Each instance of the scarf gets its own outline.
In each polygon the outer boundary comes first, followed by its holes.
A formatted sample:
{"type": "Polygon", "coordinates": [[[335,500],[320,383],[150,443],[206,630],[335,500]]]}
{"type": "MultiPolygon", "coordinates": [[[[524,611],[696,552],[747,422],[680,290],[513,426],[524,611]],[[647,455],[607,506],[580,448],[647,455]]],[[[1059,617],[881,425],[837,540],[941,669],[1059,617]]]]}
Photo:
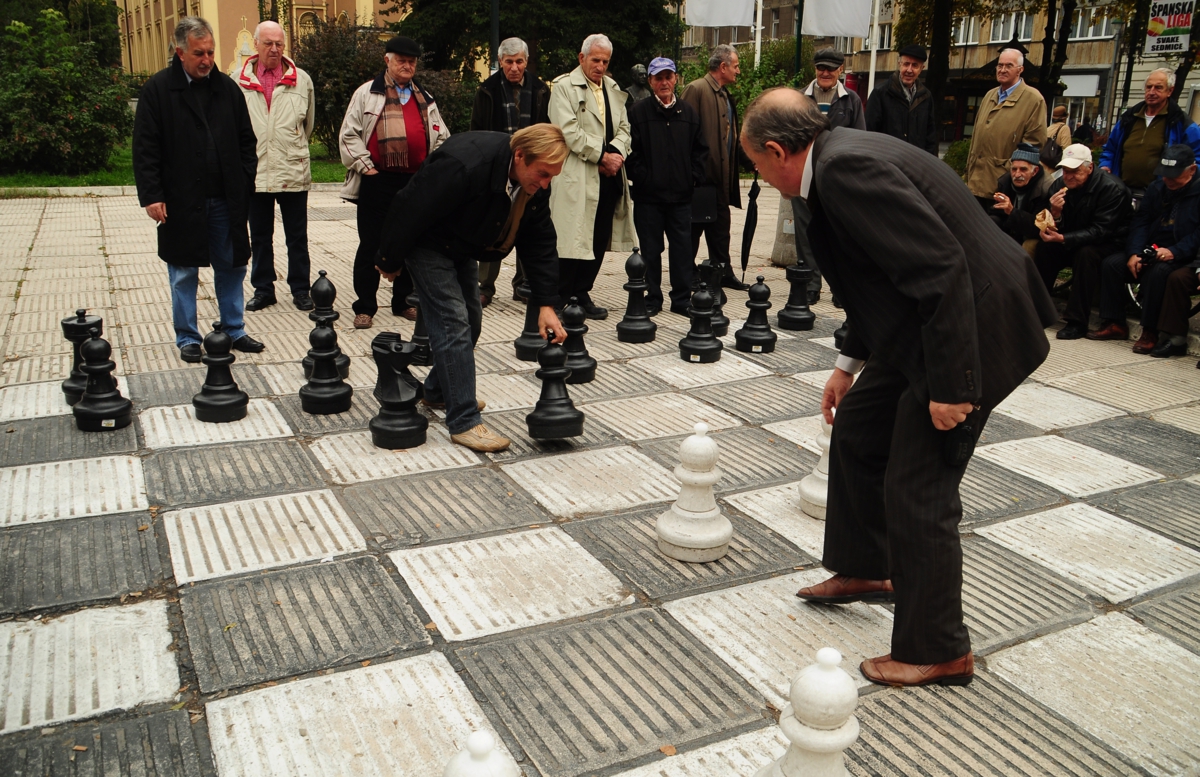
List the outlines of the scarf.
{"type": "Polygon", "coordinates": [[[510,135],[522,128],[530,126],[532,109],[532,84],[525,86],[514,85],[506,79],[502,82],[501,89],[504,99],[506,127],[505,131],[510,135]]]}
{"type": "MultiPolygon", "coordinates": [[[[404,116],[404,107],[400,100],[398,88],[391,76],[385,74],[386,94],[384,107],[377,125],[378,148],[385,167],[389,169],[402,169],[408,167],[408,146],[404,116]]],[[[427,105],[420,88],[410,81],[412,96],[417,102],[422,123],[427,125],[427,105]]]]}

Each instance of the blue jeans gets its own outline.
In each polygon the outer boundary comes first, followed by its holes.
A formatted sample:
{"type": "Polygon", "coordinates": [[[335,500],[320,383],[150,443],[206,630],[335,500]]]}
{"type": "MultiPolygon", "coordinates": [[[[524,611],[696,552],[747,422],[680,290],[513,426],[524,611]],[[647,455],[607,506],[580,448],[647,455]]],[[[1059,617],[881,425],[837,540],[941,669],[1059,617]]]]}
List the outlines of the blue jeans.
{"type": "Polygon", "coordinates": [[[446,422],[451,435],[465,432],[482,423],[476,400],[476,374],[473,350],[481,332],[482,314],[478,283],[478,263],[472,259],[454,259],[432,250],[417,247],[406,259],[406,267],[413,280],[420,302],[420,314],[428,330],[433,366],[424,383],[425,398],[431,402],[444,401],[446,406],[446,422]]]}
{"type": "MultiPolygon", "coordinates": [[[[207,203],[207,216],[209,236],[209,260],[214,272],[214,283],[223,330],[235,340],[245,335],[243,283],[246,273],[245,265],[235,266],[227,202],[222,198],[208,198],[207,203]]],[[[203,336],[197,326],[197,312],[196,297],[199,268],[167,264],[172,296],[172,310],[177,346],[181,348],[187,345],[202,343],[203,336]]]]}

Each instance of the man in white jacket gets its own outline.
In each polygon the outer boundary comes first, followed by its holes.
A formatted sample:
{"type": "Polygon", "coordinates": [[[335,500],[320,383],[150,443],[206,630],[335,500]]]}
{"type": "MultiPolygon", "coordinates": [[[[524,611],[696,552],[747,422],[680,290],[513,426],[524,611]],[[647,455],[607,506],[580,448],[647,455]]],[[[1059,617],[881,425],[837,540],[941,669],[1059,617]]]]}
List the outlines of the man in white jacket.
{"type": "Polygon", "coordinates": [[[273,238],[276,202],[281,211],[288,253],[287,281],[297,310],[311,310],[314,306],[310,296],[310,264],[307,233],[307,203],[311,174],[308,146],[315,122],[315,99],[311,77],[283,55],[284,33],[280,25],[272,21],[263,21],[255,28],[254,37],[257,53],[244,63],[237,80],[245,98],[257,141],[258,167],[255,192],[251,198],[249,216],[252,255],[251,278],[254,294],[244,307],[249,311],[256,311],[276,304],[273,238]]]}

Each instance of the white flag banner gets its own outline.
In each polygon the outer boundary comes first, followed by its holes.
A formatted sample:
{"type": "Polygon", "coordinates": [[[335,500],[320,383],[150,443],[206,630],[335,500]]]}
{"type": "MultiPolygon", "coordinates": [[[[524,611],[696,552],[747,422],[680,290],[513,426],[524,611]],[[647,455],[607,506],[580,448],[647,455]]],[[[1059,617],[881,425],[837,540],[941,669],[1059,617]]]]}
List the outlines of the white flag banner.
{"type": "Polygon", "coordinates": [[[871,24],[872,0],[805,0],[802,34],[821,37],[838,36],[866,38],[871,24]]]}
{"type": "Polygon", "coordinates": [[[690,26],[711,27],[738,26],[754,27],[754,14],[756,0],[687,0],[685,8],[686,22],[690,26]]]}

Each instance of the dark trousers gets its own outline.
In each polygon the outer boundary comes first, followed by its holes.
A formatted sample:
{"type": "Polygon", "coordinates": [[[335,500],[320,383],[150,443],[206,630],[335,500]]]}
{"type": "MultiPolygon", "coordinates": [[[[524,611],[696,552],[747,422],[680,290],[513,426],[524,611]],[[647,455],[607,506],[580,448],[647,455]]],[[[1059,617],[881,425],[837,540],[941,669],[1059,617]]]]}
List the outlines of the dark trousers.
{"type": "Polygon", "coordinates": [[[1100,266],[1105,257],[1123,250],[1121,246],[1113,244],[1083,246],[1073,250],[1064,249],[1061,243],[1048,243],[1043,241],[1037,247],[1035,254],[1035,265],[1048,291],[1052,291],[1059,272],[1066,267],[1073,267],[1073,279],[1065,315],[1066,321],[1087,326],[1093,302],[1099,294],[1101,273],[1100,266]]]}
{"type": "Polygon", "coordinates": [[[288,254],[287,282],[292,294],[307,293],[310,289],[310,259],[307,237],[307,191],[290,192],[256,192],[251,196],[248,218],[252,251],[251,283],[257,295],[275,297],[274,284],[277,278],[274,263],[273,241],[275,204],[278,203],[282,218],[288,254]]]}
{"type": "MultiPolygon", "coordinates": [[[[503,260],[486,262],[480,260],[478,277],[480,288],[480,293],[490,299],[496,296],[496,289],[495,284],[500,272],[503,260]]],[[[515,273],[512,280],[512,287],[514,294],[524,280],[523,267],[519,257],[515,257],[515,273]]]]}
{"type": "Polygon", "coordinates": [[[601,175],[599,198],[593,228],[593,259],[559,257],[559,296],[561,305],[567,304],[572,296],[581,304],[586,307],[593,305],[590,293],[601,268],[603,257],[611,241],[612,224],[616,209],[623,195],[623,180],[621,176],[610,177],[601,175]]]}
{"type": "Polygon", "coordinates": [[[1136,279],[1128,268],[1129,255],[1125,252],[1117,252],[1104,258],[1101,269],[1101,292],[1099,313],[1102,319],[1124,325],[1127,319],[1126,312],[1130,299],[1125,285],[1129,283],[1139,283],[1142,309],[1141,322],[1143,329],[1153,332],[1157,330],[1168,278],[1176,268],[1172,263],[1158,262],[1142,267],[1136,279]]]}
{"type": "Polygon", "coordinates": [[[793,221],[798,263],[809,268],[812,272],[812,277],[807,286],[807,290],[820,292],[822,288],[822,276],[808,239],[807,230],[813,215],[800,197],[792,198],[793,221]]]}
{"type": "Polygon", "coordinates": [[[664,234],[669,252],[670,308],[688,307],[695,266],[691,248],[691,202],[673,203],[639,202],[634,207],[634,220],[641,253],[647,268],[646,278],[649,288],[646,298],[647,307],[652,310],[664,307],[664,298],[661,287],[662,259],[664,248],[664,234]]]}
{"type": "MultiPolygon", "coordinates": [[[[970,651],[970,638],[962,617],[962,554],[958,526],[963,513],[958,489],[967,465],[949,467],[942,455],[944,434],[933,427],[927,402],[919,400],[902,373],[872,358],[838,407],[832,435],[823,564],[830,571],[866,579],[891,579],[896,595],[891,654],[898,661],[917,664],[939,663],[957,658],[970,651]]],[[[987,418],[987,407],[973,416],[977,436],[987,418]]]]}
{"type": "Polygon", "coordinates": [[[717,206],[716,217],[712,222],[692,223],[692,259],[694,264],[703,236],[707,244],[710,262],[714,264],[720,262],[724,268],[722,277],[733,280],[732,262],[730,253],[731,231],[731,218],[729,206],[717,206]]]}
{"type": "MultiPolygon", "coordinates": [[[[377,295],[380,279],[375,262],[389,208],[397,192],[404,188],[412,178],[412,174],[380,172],[374,175],[362,175],[357,208],[357,223],[360,242],[354,259],[353,282],[356,299],[352,306],[355,314],[365,314],[373,317],[378,311],[377,295]]],[[[406,298],[413,290],[412,279],[406,269],[402,269],[393,283],[391,307],[397,312],[408,307],[406,298]]]]}
{"type": "Polygon", "coordinates": [[[1190,296],[1200,290],[1200,284],[1195,268],[1186,267],[1174,271],[1167,277],[1158,324],[1158,331],[1174,336],[1185,336],[1188,332],[1188,322],[1192,305],[1190,296]]]}

